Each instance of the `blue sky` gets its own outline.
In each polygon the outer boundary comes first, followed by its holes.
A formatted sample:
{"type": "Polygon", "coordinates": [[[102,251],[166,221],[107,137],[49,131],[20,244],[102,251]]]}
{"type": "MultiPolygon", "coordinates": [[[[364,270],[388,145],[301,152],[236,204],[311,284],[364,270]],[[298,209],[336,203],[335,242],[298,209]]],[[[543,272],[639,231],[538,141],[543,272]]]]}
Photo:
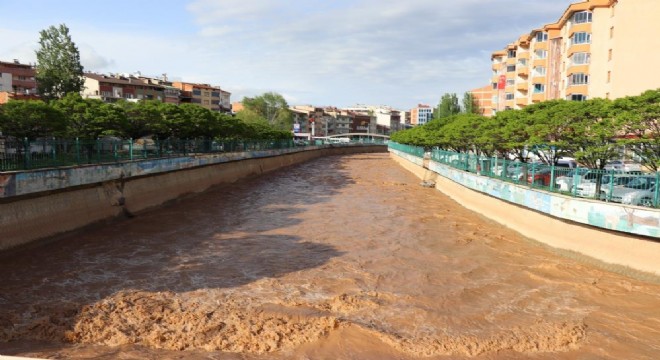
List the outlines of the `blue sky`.
{"type": "Polygon", "coordinates": [[[51,25],[66,24],[81,53],[81,60],[86,71],[134,73],[156,76],[166,73],[170,79],[214,84],[232,92],[232,102],[273,90],[282,94],[291,105],[303,104],[345,106],[360,104],[389,105],[399,109],[409,109],[420,103],[436,105],[443,93],[454,92],[460,95],[468,90],[488,84],[491,76],[490,54],[533,29],[557,20],[572,0],[224,0],[117,0],[110,2],[85,0],[0,1],[0,61],[18,59],[23,63],[34,62],[40,31],[51,25]]]}

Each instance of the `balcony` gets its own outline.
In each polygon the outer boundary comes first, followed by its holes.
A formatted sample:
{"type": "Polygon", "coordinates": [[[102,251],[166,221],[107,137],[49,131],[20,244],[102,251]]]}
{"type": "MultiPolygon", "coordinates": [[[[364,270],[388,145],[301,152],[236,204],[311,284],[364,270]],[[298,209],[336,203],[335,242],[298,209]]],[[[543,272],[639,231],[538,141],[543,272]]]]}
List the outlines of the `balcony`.
{"type": "Polygon", "coordinates": [[[532,102],[538,102],[545,101],[546,97],[545,93],[535,93],[533,94],[532,95],[532,102]]]}
{"type": "Polygon", "coordinates": [[[577,85],[569,85],[566,89],[566,95],[569,96],[573,94],[588,94],[588,84],[581,84],[577,85]]]}
{"type": "Polygon", "coordinates": [[[521,91],[527,92],[529,87],[527,82],[521,82],[516,84],[516,90],[521,91]]]}
{"type": "Polygon", "coordinates": [[[591,23],[580,23],[578,24],[572,24],[572,25],[569,31],[568,38],[572,37],[573,34],[577,32],[586,32],[591,33],[591,29],[592,29],[591,23]]]}
{"type": "Polygon", "coordinates": [[[526,67],[518,67],[517,70],[517,75],[523,77],[528,77],[529,75],[529,71],[528,67],[524,66],[526,67]]]}
{"type": "Polygon", "coordinates": [[[519,97],[521,98],[516,98],[515,102],[517,106],[523,107],[527,105],[528,103],[528,101],[526,97],[519,97]]]}
{"type": "Polygon", "coordinates": [[[589,72],[589,65],[577,65],[573,66],[570,66],[567,70],[567,76],[569,76],[576,73],[583,73],[588,74],[589,72]]]}
{"type": "Polygon", "coordinates": [[[575,53],[582,52],[589,53],[591,44],[589,43],[584,43],[580,44],[570,45],[567,51],[567,53],[566,57],[570,57],[575,53]]]}

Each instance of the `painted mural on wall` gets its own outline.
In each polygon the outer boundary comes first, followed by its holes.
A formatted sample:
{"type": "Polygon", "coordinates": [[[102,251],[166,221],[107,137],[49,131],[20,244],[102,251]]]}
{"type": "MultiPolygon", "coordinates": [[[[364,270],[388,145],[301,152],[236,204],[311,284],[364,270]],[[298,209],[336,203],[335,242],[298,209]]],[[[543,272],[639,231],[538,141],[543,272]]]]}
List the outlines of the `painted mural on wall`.
{"type": "MultiPolygon", "coordinates": [[[[579,198],[573,198],[566,196],[547,192],[459,170],[430,160],[428,166],[429,170],[473,190],[519,205],[559,218],[606,229],[653,237],[660,238],[660,210],[642,208],[579,198]]],[[[390,152],[421,166],[423,159],[389,148],[390,152]]]]}

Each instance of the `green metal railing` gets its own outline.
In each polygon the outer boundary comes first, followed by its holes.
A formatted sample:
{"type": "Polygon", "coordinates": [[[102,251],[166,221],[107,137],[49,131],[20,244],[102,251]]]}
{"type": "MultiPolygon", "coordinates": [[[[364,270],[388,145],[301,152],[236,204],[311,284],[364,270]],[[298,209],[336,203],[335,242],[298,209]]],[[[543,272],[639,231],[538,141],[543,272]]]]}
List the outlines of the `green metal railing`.
{"type": "Polygon", "coordinates": [[[425,152],[423,148],[409,145],[401,144],[394,142],[390,141],[389,143],[388,141],[388,147],[411,155],[423,158],[425,152]]]}
{"type": "Polygon", "coordinates": [[[310,145],[322,146],[330,144],[336,146],[356,144],[383,144],[383,139],[364,139],[343,143],[331,142],[323,139],[302,143],[291,139],[283,140],[221,140],[199,139],[169,139],[165,140],[151,139],[131,139],[103,138],[95,140],[71,139],[61,139],[51,138],[35,140],[9,138],[0,136],[0,172],[7,171],[17,171],[66,166],[107,163],[145,159],[187,156],[201,154],[285,149],[310,145]]]}
{"type": "MultiPolygon", "coordinates": [[[[467,153],[462,153],[433,149],[430,154],[432,160],[456,169],[538,189],[559,193],[570,196],[658,208],[660,204],[660,172],[651,173],[610,171],[583,167],[570,168],[540,163],[524,163],[506,158],[488,157],[467,153]]],[[[389,142],[389,148],[419,157],[424,157],[424,148],[389,142]]]]}

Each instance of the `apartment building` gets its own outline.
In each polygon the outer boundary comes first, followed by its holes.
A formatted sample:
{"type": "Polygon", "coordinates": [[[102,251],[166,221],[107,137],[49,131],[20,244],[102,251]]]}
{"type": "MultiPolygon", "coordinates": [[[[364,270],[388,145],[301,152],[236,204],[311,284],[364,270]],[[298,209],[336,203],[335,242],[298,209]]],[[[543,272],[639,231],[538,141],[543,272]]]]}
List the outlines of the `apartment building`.
{"type": "Polygon", "coordinates": [[[165,89],[163,85],[151,83],[143,80],[133,75],[125,74],[108,74],[110,75],[91,73],[84,73],[84,86],[81,95],[85,98],[101,99],[106,102],[115,102],[121,99],[129,101],[152,100],[165,101],[165,89]]]}
{"type": "Polygon", "coordinates": [[[418,107],[412,108],[410,112],[411,116],[410,120],[412,125],[423,125],[433,119],[433,109],[430,105],[424,104],[418,104],[418,107]]]}
{"type": "Polygon", "coordinates": [[[29,64],[21,64],[16,58],[11,62],[0,61],[0,104],[5,103],[11,99],[32,99],[36,98],[37,90],[36,77],[36,70],[34,66],[29,64]]]}
{"type": "Polygon", "coordinates": [[[204,84],[183,82],[173,82],[172,85],[181,90],[181,103],[191,103],[200,105],[210,110],[225,112],[230,112],[232,108],[230,101],[230,93],[221,89],[220,87],[212,86],[208,84],[204,84]]]}
{"type": "Polygon", "coordinates": [[[492,113],[506,109],[520,109],[529,104],[552,99],[563,99],[580,101],[592,98],[616,98],[639,94],[646,90],[660,88],[660,72],[655,68],[660,61],[660,47],[656,46],[660,25],[656,18],[660,11],[660,0],[587,0],[570,5],[555,23],[549,24],[521,36],[501,50],[493,52],[491,56],[492,66],[491,103],[492,113]]]}
{"type": "Polygon", "coordinates": [[[492,116],[492,87],[489,83],[489,85],[475,89],[469,91],[473,97],[474,104],[479,110],[479,114],[486,116],[492,116]]]}
{"type": "Polygon", "coordinates": [[[163,87],[163,102],[167,103],[176,104],[180,104],[181,90],[178,88],[174,87],[172,82],[167,80],[167,75],[163,73],[162,77],[153,77],[143,76],[139,71],[136,75],[138,78],[148,84],[159,85],[163,87]]]}

